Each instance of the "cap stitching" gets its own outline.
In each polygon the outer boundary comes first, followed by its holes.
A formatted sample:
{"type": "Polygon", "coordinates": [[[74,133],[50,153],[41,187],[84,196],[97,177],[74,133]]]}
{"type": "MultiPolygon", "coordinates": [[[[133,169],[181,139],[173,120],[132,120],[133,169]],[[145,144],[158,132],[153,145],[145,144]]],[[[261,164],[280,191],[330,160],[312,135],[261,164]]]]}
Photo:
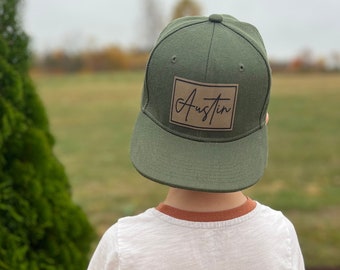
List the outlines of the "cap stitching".
{"type": "Polygon", "coordinates": [[[165,126],[156,119],[152,114],[147,111],[143,109],[142,112],[143,113],[151,120],[162,129],[176,136],[178,136],[184,139],[193,140],[193,141],[209,143],[223,143],[236,141],[245,137],[263,128],[264,126],[262,125],[254,128],[250,130],[243,134],[234,137],[230,139],[222,138],[203,138],[205,139],[195,137],[180,133],[165,126]]]}
{"type": "MultiPolygon", "coordinates": [[[[135,163],[132,159],[132,164],[137,171],[144,177],[153,181],[160,184],[165,185],[176,188],[183,188],[198,191],[206,191],[218,193],[229,192],[234,192],[238,191],[243,190],[252,186],[257,182],[261,179],[260,178],[255,180],[250,183],[249,182],[242,186],[241,188],[239,185],[235,186],[234,184],[238,182],[237,180],[232,181],[232,180],[227,183],[229,185],[233,185],[233,187],[228,186],[230,187],[228,189],[224,188],[212,188],[208,190],[206,189],[208,188],[200,187],[193,187],[191,184],[193,183],[190,183],[190,187],[186,187],[182,184],[176,184],[169,181],[169,179],[164,180],[150,175],[151,174],[144,173],[144,170],[140,169],[139,168],[135,163]]],[[[196,181],[196,183],[206,183],[206,182],[202,180],[200,181],[196,181]]]]}

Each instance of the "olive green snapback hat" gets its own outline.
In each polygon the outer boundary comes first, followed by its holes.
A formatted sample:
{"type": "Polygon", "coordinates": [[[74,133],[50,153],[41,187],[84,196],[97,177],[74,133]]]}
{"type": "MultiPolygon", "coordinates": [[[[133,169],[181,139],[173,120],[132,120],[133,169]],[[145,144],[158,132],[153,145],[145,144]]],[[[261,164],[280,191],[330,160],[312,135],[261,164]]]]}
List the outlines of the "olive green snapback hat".
{"type": "Polygon", "coordinates": [[[267,163],[267,131],[265,120],[269,99],[271,79],[271,72],[262,38],[256,28],[250,24],[242,22],[231,16],[214,14],[209,17],[185,17],[172,21],[162,32],[150,56],[146,69],[142,99],[141,111],[138,116],[132,136],[130,154],[133,165],[144,176],[152,180],[169,186],[193,190],[212,192],[229,192],[241,190],[253,185],[262,177],[267,163]]]}

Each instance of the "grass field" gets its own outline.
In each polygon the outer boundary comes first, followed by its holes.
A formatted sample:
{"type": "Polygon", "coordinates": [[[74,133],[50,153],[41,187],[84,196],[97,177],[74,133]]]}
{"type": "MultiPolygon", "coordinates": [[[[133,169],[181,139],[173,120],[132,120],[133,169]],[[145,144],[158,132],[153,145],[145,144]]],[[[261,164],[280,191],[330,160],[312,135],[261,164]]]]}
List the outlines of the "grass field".
{"type": "MultiPolygon", "coordinates": [[[[251,197],[282,211],[291,219],[297,230],[307,266],[340,266],[340,103],[340,74],[274,75],[270,107],[269,140],[270,147],[268,168],[264,177],[257,185],[246,192],[251,197]]],[[[64,165],[73,189],[74,199],[84,210],[100,236],[103,232],[121,216],[134,214],[159,203],[166,193],[166,188],[146,180],[137,174],[130,163],[128,153],[130,136],[139,107],[144,73],[118,73],[42,76],[33,76],[48,113],[52,131],[57,141],[55,149],[55,153],[64,165]]]]}

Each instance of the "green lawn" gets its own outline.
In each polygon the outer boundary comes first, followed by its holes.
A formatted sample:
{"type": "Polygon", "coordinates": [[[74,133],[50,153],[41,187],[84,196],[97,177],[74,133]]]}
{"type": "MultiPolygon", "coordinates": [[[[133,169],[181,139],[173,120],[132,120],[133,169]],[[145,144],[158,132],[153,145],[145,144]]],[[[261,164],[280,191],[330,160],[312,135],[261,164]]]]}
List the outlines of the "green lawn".
{"type": "MultiPolygon", "coordinates": [[[[280,75],[273,76],[272,94],[270,106],[269,141],[270,147],[268,168],[264,177],[258,184],[247,191],[251,197],[282,211],[292,220],[298,233],[307,266],[323,265],[330,266],[340,266],[340,195],[340,74],[322,74],[280,75]]],[[[138,112],[144,75],[140,72],[90,74],[47,76],[34,76],[38,91],[46,107],[49,116],[52,132],[56,138],[55,152],[65,167],[72,187],[74,199],[84,210],[100,235],[121,216],[134,214],[159,203],[166,194],[166,188],[143,179],[133,168],[129,160],[129,141],[136,116],[138,112]]]]}

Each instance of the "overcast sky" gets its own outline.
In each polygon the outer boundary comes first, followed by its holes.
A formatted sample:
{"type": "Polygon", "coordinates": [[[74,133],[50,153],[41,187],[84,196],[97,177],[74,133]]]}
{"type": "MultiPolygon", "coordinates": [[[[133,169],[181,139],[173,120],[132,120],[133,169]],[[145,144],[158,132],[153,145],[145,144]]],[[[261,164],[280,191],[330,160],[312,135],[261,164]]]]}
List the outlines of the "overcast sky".
{"type": "MultiPolygon", "coordinates": [[[[23,19],[23,26],[32,39],[31,46],[35,51],[44,52],[58,48],[67,48],[71,50],[82,48],[94,48],[114,44],[130,48],[138,46],[143,38],[143,0],[24,0],[23,19]]],[[[196,0],[201,5],[203,15],[207,16],[213,13],[222,13],[229,14],[241,20],[254,24],[259,30],[264,40],[269,56],[281,59],[294,56],[305,49],[310,48],[316,56],[328,56],[332,52],[340,52],[340,0],[334,0],[222,0],[196,0]]],[[[160,9],[160,14],[164,19],[165,23],[169,22],[173,8],[179,0],[156,0],[160,9]]]]}

